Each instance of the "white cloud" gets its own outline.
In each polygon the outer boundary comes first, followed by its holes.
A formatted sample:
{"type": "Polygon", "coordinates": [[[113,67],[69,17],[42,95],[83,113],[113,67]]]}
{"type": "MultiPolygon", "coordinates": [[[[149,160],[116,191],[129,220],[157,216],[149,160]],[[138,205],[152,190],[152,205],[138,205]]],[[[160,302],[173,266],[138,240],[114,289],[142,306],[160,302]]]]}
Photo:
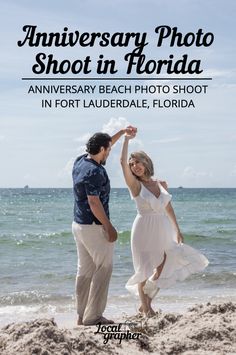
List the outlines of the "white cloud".
{"type": "Polygon", "coordinates": [[[211,68],[213,69],[208,69],[204,70],[204,73],[206,77],[210,77],[214,78],[219,77],[232,77],[232,76],[234,72],[234,71],[215,69],[211,68]]]}
{"type": "Polygon", "coordinates": [[[62,170],[58,172],[57,176],[60,178],[67,177],[67,176],[71,176],[71,174],[75,158],[73,157],[72,156],[69,160],[62,169],[62,170]]]}
{"type": "MultiPolygon", "coordinates": [[[[103,125],[101,129],[101,132],[107,133],[112,136],[114,134],[118,131],[126,127],[131,124],[126,120],[126,119],[122,117],[117,118],[111,117],[108,122],[103,125]]],[[[92,135],[92,133],[88,132],[80,136],[76,138],[75,137],[75,142],[82,143],[76,150],[77,154],[81,154],[85,153],[86,147],[85,145],[89,139],[92,135]]],[[[142,145],[141,141],[135,138],[136,144],[142,145]]]]}
{"type": "Polygon", "coordinates": [[[85,154],[86,152],[86,146],[84,145],[82,145],[78,147],[76,151],[77,155],[85,154]]]}
{"type": "Polygon", "coordinates": [[[109,122],[103,125],[102,130],[102,132],[107,133],[110,135],[112,135],[117,131],[124,128],[131,124],[126,120],[127,119],[122,117],[116,118],[112,118],[114,117],[110,118],[109,122]]]}
{"type": "Polygon", "coordinates": [[[76,142],[83,143],[77,147],[76,150],[76,154],[77,156],[80,155],[84,154],[86,151],[86,145],[85,145],[89,139],[89,138],[93,135],[88,132],[89,133],[86,133],[79,137],[75,139],[76,142]]]}
{"type": "Polygon", "coordinates": [[[132,145],[132,150],[135,146],[136,150],[140,150],[143,149],[144,145],[142,140],[137,138],[133,139],[131,139],[130,142],[131,147],[132,145]]]}
{"type": "Polygon", "coordinates": [[[86,143],[91,136],[92,134],[91,135],[88,131],[88,133],[86,133],[79,137],[75,138],[76,143],[77,142],[86,143]]]}
{"type": "MultiPolygon", "coordinates": [[[[115,134],[118,131],[130,125],[126,118],[122,117],[114,118],[112,117],[107,123],[103,125],[102,130],[105,133],[107,133],[111,135],[115,134]]],[[[141,150],[143,147],[143,143],[141,139],[137,138],[130,140],[130,145],[132,146],[132,150],[141,150]]],[[[113,149],[122,142],[122,138],[117,141],[118,142],[114,145],[113,149]]]]}
{"type": "Polygon", "coordinates": [[[196,176],[196,172],[195,171],[192,167],[188,166],[189,167],[185,167],[182,175],[184,177],[194,177],[196,176]]]}
{"type": "Polygon", "coordinates": [[[186,178],[194,178],[194,179],[202,177],[212,177],[212,173],[211,172],[201,171],[196,171],[193,167],[189,166],[187,167],[185,167],[183,172],[182,176],[186,178]]]}
{"type": "MultiPolygon", "coordinates": [[[[130,125],[126,118],[120,117],[118,118],[111,118],[107,123],[103,125],[102,131],[111,135],[115,134],[118,131],[130,125]]],[[[139,150],[143,149],[144,144],[143,144],[142,140],[138,138],[133,138],[135,139],[131,139],[129,144],[132,146],[132,150],[139,150]]],[[[121,138],[120,141],[119,139],[115,145],[116,147],[117,143],[120,144],[121,144],[122,140],[121,138]]]]}
{"type": "MultiPolygon", "coordinates": [[[[129,123],[125,118],[120,117],[118,118],[112,118],[107,122],[109,123],[104,124],[101,130],[102,131],[111,135],[123,128],[130,124],[129,123]]],[[[92,134],[88,132],[83,134],[75,139],[76,142],[82,143],[78,148],[77,146],[76,152],[77,156],[85,153],[86,149],[86,148],[85,144],[92,135],[92,134]]],[[[58,178],[62,178],[66,176],[70,176],[75,158],[73,157],[72,156],[58,174],[58,178]]],[[[142,146],[142,141],[136,139],[135,145],[142,146]]]]}

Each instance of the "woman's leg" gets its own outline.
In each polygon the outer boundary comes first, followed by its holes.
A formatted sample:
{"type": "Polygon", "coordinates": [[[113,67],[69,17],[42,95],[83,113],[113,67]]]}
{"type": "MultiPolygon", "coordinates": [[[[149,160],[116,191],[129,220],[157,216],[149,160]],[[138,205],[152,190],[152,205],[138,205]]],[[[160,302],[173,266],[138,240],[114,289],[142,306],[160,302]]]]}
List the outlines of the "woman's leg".
{"type": "Polygon", "coordinates": [[[151,306],[152,299],[145,294],[143,290],[143,286],[145,285],[146,281],[145,281],[141,283],[140,282],[138,286],[139,294],[141,302],[141,307],[140,305],[139,310],[141,313],[145,313],[143,314],[151,316],[155,315],[155,312],[151,306]]]}
{"type": "Polygon", "coordinates": [[[146,281],[144,281],[140,283],[139,282],[138,287],[139,295],[141,303],[141,307],[139,308],[140,312],[145,312],[143,313],[148,314],[149,310],[149,307],[147,303],[147,299],[145,293],[144,295],[143,286],[144,286],[146,281]]]}
{"type": "Polygon", "coordinates": [[[162,263],[157,267],[156,268],[152,277],[152,280],[157,280],[160,276],[165,264],[166,260],[166,254],[164,251],[164,258],[162,263]]]}
{"type": "MultiPolygon", "coordinates": [[[[151,305],[152,299],[145,294],[146,302],[148,309],[148,314],[152,315],[152,316],[156,314],[151,305]]],[[[139,308],[139,310],[142,314],[143,310],[143,308],[142,304],[139,308]]]]}
{"type": "Polygon", "coordinates": [[[153,316],[155,315],[155,311],[153,309],[151,305],[152,299],[147,295],[146,294],[147,302],[150,314],[153,316]]]}
{"type": "MultiPolygon", "coordinates": [[[[155,287],[155,290],[150,290],[150,285],[147,285],[149,289],[147,292],[147,286],[144,294],[146,297],[146,304],[148,308],[150,316],[151,315],[155,315],[155,313],[151,305],[152,300],[155,296],[159,289],[155,286],[154,285],[151,287],[155,287]],[[153,292],[154,291],[156,292],[153,292]]],[[[152,282],[158,279],[160,276],[165,264],[166,260],[166,254],[164,251],[164,257],[162,263],[154,269],[154,272],[147,282],[152,282]]],[[[143,308],[142,305],[139,309],[140,312],[143,312],[143,308]]]]}

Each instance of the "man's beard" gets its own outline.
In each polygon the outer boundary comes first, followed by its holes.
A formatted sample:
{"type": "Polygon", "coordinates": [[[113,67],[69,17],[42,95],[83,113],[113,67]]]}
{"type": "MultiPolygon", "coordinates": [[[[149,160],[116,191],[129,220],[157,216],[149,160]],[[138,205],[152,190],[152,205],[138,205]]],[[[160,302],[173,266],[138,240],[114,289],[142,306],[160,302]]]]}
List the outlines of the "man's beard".
{"type": "Polygon", "coordinates": [[[106,160],[102,160],[101,162],[100,160],[100,164],[104,166],[106,165],[106,160]]]}

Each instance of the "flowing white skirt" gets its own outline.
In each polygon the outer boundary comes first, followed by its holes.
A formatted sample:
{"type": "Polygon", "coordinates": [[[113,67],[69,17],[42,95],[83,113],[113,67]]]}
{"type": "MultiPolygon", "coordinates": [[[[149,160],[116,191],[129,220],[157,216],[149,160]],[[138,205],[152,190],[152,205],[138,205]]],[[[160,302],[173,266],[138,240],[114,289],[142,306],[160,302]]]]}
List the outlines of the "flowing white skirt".
{"type": "Polygon", "coordinates": [[[202,271],[209,263],[205,256],[195,249],[185,244],[178,244],[176,233],[171,222],[166,214],[153,212],[142,215],[137,215],[134,221],[131,233],[131,247],[135,274],[127,282],[126,287],[130,292],[138,295],[138,283],[142,282],[149,278],[153,273],[155,268],[163,262],[164,258],[164,253],[166,253],[166,260],[161,274],[156,282],[158,288],[167,288],[173,285],[177,281],[182,281],[191,274],[202,271]]]}

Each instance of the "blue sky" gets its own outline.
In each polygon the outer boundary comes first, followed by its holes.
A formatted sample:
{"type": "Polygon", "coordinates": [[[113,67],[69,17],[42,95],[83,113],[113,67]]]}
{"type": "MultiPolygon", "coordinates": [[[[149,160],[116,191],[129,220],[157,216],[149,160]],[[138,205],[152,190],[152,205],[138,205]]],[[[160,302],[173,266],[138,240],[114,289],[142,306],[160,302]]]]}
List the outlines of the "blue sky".
{"type": "MultiPolygon", "coordinates": [[[[82,152],[86,139],[95,131],[105,130],[111,133],[129,123],[138,126],[137,140],[132,142],[131,150],[143,149],[153,158],[157,178],[168,180],[169,186],[204,187],[235,187],[236,175],[236,134],[235,111],[236,84],[235,51],[235,27],[236,5],[234,0],[222,1],[190,1],[184,0],[174,1],[126,1],[120,0],[112,1],[42,1],[38,2],[26,1],[1,1],[0,22],[1,29],[0,84],[1,97],[0,116],[0,158],[1,164],[0,187],[21,187],[27,184],[33,187],[71,187],[71,166],[75,157],[82,152]],[[111,32],[122,31],[147,32],[150,43],[147,53],[151,58],[165,58],[171,53],[179,57],[186,51],[190,57],[201,58],[205,76],[213,77],[212,82],[208,82],[208,94],[196,97],[196,109],[161,109],[157,110],[107,109],[94,110],[76,109],[40,109],[41,96],[27,94],[29,83],[21,81],[21,77],[30,76],[35,54],[39,52],[39,48],[17,47],[16,42],[23,38],[22,26],[26,24],[37,25],[41,31],[62,31],[66,25],[71,31],[78,30],[82,32],[111,32]],[[214,44],[208,48],[171,49],[167,46],[156,49],[154,45],[156,39],[154,28],[164,24],[178,27],[180,31],[185,33],[202,28],[206,32],[213,32],[215,36],[214,44]]],[[[113,187],[123,187],[124,183],[119,164],[119,154],[121,146],[120,141],[114,148],[107,164],[107,168],[113,187]]],[[[59,58],[77,58],[87,55],[89,49],[63,48],[43,49],[47,53],[52,53],[59,58]]],[[[114,57],[122,68],[121,58],[124,51],[105,49],[102,54],[114,57]]],[[[89,50],[89,55],[96,57],[102,50],[97,46],[89,50]]],[[[167,85],[174,85],[170,80],[167,85]]]]}

